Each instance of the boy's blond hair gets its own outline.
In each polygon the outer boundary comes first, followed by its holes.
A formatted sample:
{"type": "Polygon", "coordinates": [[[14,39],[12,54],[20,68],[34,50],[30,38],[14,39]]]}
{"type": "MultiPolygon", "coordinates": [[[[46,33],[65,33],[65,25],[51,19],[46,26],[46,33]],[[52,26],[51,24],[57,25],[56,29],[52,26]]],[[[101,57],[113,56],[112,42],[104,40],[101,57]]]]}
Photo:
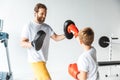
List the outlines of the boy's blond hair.
{"type": "Polygon", "coordinates": [[[80,30],[78,35],[80,40],[86,45],[90,46],[94,40],[94,32],[90,27],[86,27],[80,30]]]}

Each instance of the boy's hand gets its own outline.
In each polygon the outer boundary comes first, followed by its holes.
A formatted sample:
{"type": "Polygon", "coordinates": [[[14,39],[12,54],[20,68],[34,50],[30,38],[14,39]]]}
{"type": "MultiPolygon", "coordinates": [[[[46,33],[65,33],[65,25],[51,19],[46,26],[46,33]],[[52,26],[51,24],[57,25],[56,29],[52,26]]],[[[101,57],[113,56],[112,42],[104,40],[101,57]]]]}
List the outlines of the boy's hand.
{"type": "Polygon", "coordinates": [[[77,64],[75,63],[71,64],[68,66],[68,71],[70,75],[76,79],[78,79],[77,76],[80,72],[78,70],[77,64]]]}

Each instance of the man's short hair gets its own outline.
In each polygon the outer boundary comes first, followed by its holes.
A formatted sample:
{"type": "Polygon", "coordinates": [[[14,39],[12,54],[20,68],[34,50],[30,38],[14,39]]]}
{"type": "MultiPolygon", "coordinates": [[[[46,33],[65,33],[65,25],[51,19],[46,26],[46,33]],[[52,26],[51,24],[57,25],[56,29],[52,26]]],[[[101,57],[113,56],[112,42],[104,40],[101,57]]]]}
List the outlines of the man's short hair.
{"type": "Polygon", "coordinates": [[[39,11],[39,8],[45,8],[43,9],[47,10],[47,8],[44,4],[40,3],[37,3],[35,7],[34,6],[34,11],[37,12],[39,11]]]}

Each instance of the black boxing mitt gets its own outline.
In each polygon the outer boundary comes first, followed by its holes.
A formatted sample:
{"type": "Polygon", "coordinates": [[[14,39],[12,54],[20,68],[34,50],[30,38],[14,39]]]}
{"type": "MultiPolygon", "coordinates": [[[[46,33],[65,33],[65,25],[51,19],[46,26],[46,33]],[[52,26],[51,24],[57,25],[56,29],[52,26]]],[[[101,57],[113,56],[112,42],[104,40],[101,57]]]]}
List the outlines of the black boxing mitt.
{"type": "Polygon", "coordinates": [[[43,30],[39,30],[41,31],[38,31],[33,40],[31,43],[32,45],[35,49],[36,50],[38,50],[36,51],[40,50],[43,44],[46,34],[43,30]]]}

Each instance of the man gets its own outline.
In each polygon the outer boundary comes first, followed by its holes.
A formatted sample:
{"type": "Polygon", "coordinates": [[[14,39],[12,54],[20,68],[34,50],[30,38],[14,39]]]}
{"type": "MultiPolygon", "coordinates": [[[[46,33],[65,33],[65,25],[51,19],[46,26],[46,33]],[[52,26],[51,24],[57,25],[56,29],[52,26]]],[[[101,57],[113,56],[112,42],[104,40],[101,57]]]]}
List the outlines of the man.
{"type": "MultiPolygon", "coordinates": [[[[34,20],[29,23],[23,28],[21,38],[21,46],[25,48],[27,48],[28,54],[28,60],[31,64],[36,78],[38,80],[51,80],[51,78],[48,71],[46,67],[46,63],[48,56],[48,51],[50,39],[51,38],[56,41],[59,41],[64,39],[65,38],[64,34],[60,35],[57,35],[53,30],[48,24],[44,23],[46,16],[47,12],[47,8],[44,4],[40,3],[36,4],[36,5],[34,9],[35,13],[34,14],[34,20]],[[36,34],[41,31],[40,35],[44,37],[41,38],[42,44],[40,41],[41,45],[41,48],[37,50],[36,50],[35,46],[36,47],[37,44],[39,47],[39,44],[34,43],[38,40],[35,40],[36,34]]],[[[39,40],[38,41],[39,43],[39,40]]]]}

